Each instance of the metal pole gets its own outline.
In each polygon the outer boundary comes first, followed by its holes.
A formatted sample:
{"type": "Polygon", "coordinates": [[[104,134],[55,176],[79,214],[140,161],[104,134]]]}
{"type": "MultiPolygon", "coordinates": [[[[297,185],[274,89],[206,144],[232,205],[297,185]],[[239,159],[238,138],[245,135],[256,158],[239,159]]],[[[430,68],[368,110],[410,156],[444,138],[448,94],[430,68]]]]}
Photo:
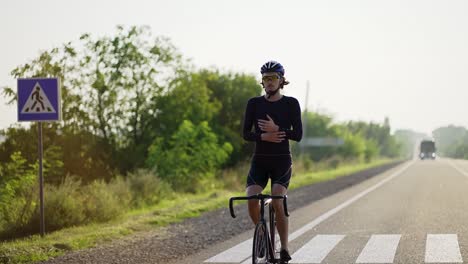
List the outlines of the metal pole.
{"type": "Polygon", "coordinates": [[[42,131],[42,122],[38,122],[38,131],[39,143],[38,147],[39,151],[39,176],[40,196],[40,233],[41,237],[44,237],[45,233],[44,209],[44,202],[43,181],[43,152],[42,131]]]}

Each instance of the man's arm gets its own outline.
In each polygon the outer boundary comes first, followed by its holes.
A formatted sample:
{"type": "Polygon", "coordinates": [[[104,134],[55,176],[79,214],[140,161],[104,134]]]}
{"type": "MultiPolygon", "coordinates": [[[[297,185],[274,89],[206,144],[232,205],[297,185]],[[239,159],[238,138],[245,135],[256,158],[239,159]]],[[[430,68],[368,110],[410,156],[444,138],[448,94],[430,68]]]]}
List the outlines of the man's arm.
{"type": "Polygon", "coordinates": [[[253,99],[250,99],[247,104],[244,117],[243,136],[244,139],[248,141],[260,141],[261,139],[261,132],[252,132],[252,127],[254,124],[255,112],[253,99]]]}
{"type": "Polygon", "coordinates": [[[302,138],[302,132],[303,134],[301,116],[301,111],[299,103],[297,99],[293,98],[291,106],[291,118],[292,130],[289,128],[280,128],[280,131],[284,131],[286,134],[286,138],[289,139],[299,142],[302,138]]]}

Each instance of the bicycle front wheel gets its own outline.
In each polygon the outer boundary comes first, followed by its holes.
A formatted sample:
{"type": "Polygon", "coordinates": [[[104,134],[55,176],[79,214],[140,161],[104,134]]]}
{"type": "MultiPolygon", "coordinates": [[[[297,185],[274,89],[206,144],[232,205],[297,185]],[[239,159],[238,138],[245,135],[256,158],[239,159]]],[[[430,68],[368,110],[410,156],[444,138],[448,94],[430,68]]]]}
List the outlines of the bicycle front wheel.
{"type": "Polygon", "coordinates": [[[272,205],[270,203],[269,218],[269,227],[271,242],[272,249],[271,250],[270,256],[271,256],[275,259],[279,259],[280,257],[281,243],[278,231],[276,225],[276,213],[272,205]]]}
{"type": "Polygon", "coordinates": [[[267,263],[268,259],[268,236],[266,226],[267,225],[263,222],[259,222],[256,226],[253,240],[252,261],[253,264],[267,263]]]}

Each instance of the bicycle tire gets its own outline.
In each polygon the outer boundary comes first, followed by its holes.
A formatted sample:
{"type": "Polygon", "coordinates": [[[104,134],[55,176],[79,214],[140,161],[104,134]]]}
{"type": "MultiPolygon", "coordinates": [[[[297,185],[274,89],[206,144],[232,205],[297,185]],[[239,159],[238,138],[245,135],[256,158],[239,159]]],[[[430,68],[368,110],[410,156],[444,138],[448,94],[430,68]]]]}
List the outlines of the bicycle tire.
{"type": "Polygon", "coordinates": [[[281,243],[279,235],[276,224],[276,218],[275,211],[273,205],[270,204],[269,213],[269,227],[271,243],[270,254],[271,257],[275,259],[279,259],[280,257],[281,243]]]}
{"type": "Polygon", "coordinates": [[[267,230],[266,223],[262,222],[259,222],[256,226],[253,240],[252,255],[252,263],[255,264],[263,264],[268,263],[269,256],[268,243],[268,235],[267,230]]]}

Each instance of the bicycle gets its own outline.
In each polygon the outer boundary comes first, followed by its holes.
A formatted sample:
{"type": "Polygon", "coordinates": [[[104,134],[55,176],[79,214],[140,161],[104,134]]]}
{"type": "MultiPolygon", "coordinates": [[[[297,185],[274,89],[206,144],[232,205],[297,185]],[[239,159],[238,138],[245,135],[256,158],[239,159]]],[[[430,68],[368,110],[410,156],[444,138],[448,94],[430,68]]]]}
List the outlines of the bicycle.
{"type": "Polygon", "coordinates": [[[247,200],[256,199],[260,200],[260,220],[256,225],[254,233],[252,251],[252,263],[255,264],[263,263],[267,264],[274,263],[280,263],[279,253],[281,244],[280,243],[276,225],[275,211],[271,201],[274,199],[283,199],[283,205],[285,216],[290,217],[287,208],[287,195],[281,196],[276,196],[260,194],[245,197],[234,197],[230,198],[229,205],[231,216],[237,218],[234,212],[233,203],[236,200],[247,200]],[[264,215],[265,211],[265,206],[268,206],[269,210],[269,230],[264,215]]]}

